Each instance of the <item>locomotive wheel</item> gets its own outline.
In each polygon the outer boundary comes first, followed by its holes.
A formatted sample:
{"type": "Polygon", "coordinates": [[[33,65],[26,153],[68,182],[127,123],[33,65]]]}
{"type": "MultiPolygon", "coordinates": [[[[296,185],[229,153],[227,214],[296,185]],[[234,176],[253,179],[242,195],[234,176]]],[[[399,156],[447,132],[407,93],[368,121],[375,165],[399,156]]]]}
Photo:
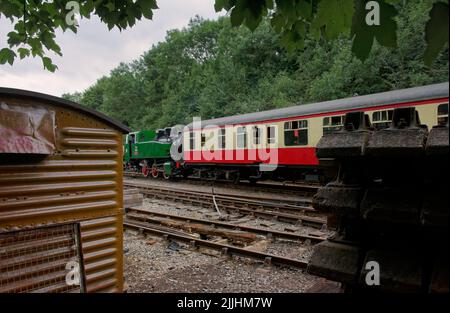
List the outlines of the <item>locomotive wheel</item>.
{"type": "Polygon", "coordinates": [[[170,175],[166,174],[165,170],[164,172],[163,170],[163,175],[164,179],[168,180],[172,177],[170,175]]]}
{"type": "Polygon", "coordinates": [[[158,178],[159,174],[157,167],[156,163],[155,165],[154,163],[151,169],[151,174],[153,178],[158,178]]]}
{"type": "Polygon", "coordinates": [[[148,177],[148,176],[150,172],[149,168],[147,167],[149,166],[144,165],[141,170],[142,173],[144,177],[148,177]]]}

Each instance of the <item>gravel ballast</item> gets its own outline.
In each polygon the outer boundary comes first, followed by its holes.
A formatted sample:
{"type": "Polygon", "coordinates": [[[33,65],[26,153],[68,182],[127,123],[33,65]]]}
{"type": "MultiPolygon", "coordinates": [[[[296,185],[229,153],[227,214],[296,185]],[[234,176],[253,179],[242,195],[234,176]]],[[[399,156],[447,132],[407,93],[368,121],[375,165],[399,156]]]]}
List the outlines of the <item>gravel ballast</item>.
{"type": "Polygon", "coordinates": [[[271,292],[279,293],[303,292],[312,286],[318,279],[314,276],[308,275],[301,270],[274,266],[267,267],[261,263],[246,259],[225,258],[212,251],[201,252],[188,250],[188,246],[180,244],[174,244],[161,239],[137,234],[132,231],[126,231],[124,235],[124,271],[129,293],[164,292],[271,292]]]}

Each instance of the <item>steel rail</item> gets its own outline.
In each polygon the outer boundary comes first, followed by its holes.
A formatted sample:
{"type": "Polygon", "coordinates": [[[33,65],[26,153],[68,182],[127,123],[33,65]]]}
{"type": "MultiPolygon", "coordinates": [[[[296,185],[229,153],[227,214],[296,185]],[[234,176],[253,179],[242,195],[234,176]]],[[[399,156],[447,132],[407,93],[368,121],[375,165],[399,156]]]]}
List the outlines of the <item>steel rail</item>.
{"type": "Polygon", "coordinates": [[[139,208],[132,207],[127,209],[127,216],[134,218],[140,218],[134,215],[130,216],[129,213],[132,212],[145,215],[142,219],[149,222],[157,223],[161,220],[153,219],[149,216],[155,216],[165,218],[171,220],[178,220],[187,223],[195,223],[214,227],[248,232],[263,235],[267,237],[281,238],[303,242],[308,239],[313,243],[318,243],[327,239],[324,237],[318,237],[275,230],[265,228],[261,228],[216,221],[207,220],[164,213],[155,212],[139,208]]]}
{"type": "Polygon", "coordinates": [[[278,256],[272,254],[254,251],[229,245],[196,238],[190,236],[173,233],[151,227],[152,226],[147,223],[138,222],[125,219],[123,223],[124,227],[133,228],[162,237],[176,241],[188,243],[193,247],[203,247],[219,251],[225,255],[232,255],[242,257],[246,257],[263,261],[266,263],[288,266],[305,269],[308,263],[300,260],[278,256]]]}
{"type": "MultiPolygon", "coordinates": [[[[299,205],[287,203],[285,202],[304,203],[310,202],[310,200],[304,201],[292,200],[278,200],[266,201],[268,198],[260,198],[256,196],[241,195],[237,195],[222,193],[215,193],[217,199],[227,200],[235,202],[244,202],[247,204],[255,204],[276,209],[278,211],[283,211],[291,213],[317,212],[316,210],[310,206],[299,205]]],[[[143,188],[148,190],[152,190],[156,192],[168,194],[169,193],[180,193],[194,195],[192,196],[212,197],[212,193],[207,193],[200,191],[170,187],[156,186],[148,184],[125,181],[124,184],[125,187],[139,188],[143,188]]]]}
{"type": "MultiPolygon", "coordinates": [[[[309,207],[304,207],[288,205],[280,203],[280,204],[271,202],[261,201],[250,199],[243,197],[222,196],[216,194],[215,196],[216,200],[222,203],[236,203],[243,204],[251,206],[255,206],[269,208],[278,212],[292,213],[294,214],[310,212],[316,213],[314,209],[309,207]]],[[[141,188],[162,194],[169,195],[176,193],[194,197],[201,197],[204,199],[213,199],[213,195],[209,193],[205,193],[197,191],[191,191],[172,189],[164,189],[142,186],[138,186],[141,188]]],[[[125,184],[125,187],[138,187],[137,185],[131,185],[125,184]]]]}
{"type": "MultiPolygon", "coordinates": [[[[240,194],[238,195],[230,193],[218,192],[217,191],[213,193],[217,196],[215,197],[220,196],[224,198],[241,199],[246,199],[246,200],[260,203],[263,202],[276,207],[286,207],[286,209],[299,210],[299,211],[316,212],[314,208],[310,206],[312,202],[312,197],[306,197],[299,199],[276,199],[268,197],[256,195],[240,194]]],[[[136,185],[142,186],[148,188],[170,190],[182,192],[190,192],[206,194],[206,193],[190,189],[182,188],[160,186],[156,186],[146,182],[134,182],[125,180],[123,185],[133,187],[136,185]]]]}
{"type": "MultiPolygon", "coordinates": [[[[314,195],[321,186],[320,184],[311,184],[283,183],[260,181],[255,185],[248,182],[242,181],[238,184],[234,184],[229,181],[223,180],[217,180],[207,179],[192,177],[189,177],[182,180],[184,181],[188,181],[196,184],[206,182],[204,183],[209,183],[213,182],[219,184],[240,188],[239,187],[243,186],[248,187],[257,188],[261,190],[279,189],[285,191],[289,191],[289,193],[295,192],[296,194],[309,195],[314,195]]],[[[147,179],[140,173],[132,172],[124,171],[123,176],[128,177],[147,179]]]]}
{"type": "MultiPolygon", "coordinates": [[[[254,202],[236,198],[227,198],[217,197],[216,200],[219,205],[221,210],[225,210],[230,212],[238,212],[249,215],[256,216],[263,218],[274,219],[291,223],[298,223],[308,225],[313,227],[320,228],[327,223],[325,219],[297,214],[293,214],[281,212],[281,210],[274,210],[274,206],[268,206],[269,210],[264,209],[268,207],[263,203],[254,202]]],[[[191,191],[184,191],[178,192],[177,190],[169,189],[148,187],[137,184],[129,184],[125,183],[124,186],[131,186],[140,190],[145,196],[155,198],[153,199],[171,200],[175,202],[186,202],[204,207],[211,207],[213,203],[212,195],[191,191]]]]}

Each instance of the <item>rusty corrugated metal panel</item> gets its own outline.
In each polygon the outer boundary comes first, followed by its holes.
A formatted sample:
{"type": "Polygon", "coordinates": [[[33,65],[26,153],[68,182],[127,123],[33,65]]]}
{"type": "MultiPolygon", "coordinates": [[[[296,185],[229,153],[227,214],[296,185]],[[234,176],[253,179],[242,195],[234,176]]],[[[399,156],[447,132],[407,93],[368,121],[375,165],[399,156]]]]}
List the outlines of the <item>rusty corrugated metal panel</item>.
{"type": "Polygon", "coordinates": [[[122,233],[122,213],[116,216],[114,216],[87,221],[81,223],[81,234],[82,248],[85,264],[86,282],[87,292],[104,292],[117,291],[117,282],[122,280],[122,271],[117,269],[123,269],[122,244],[123,246],[122,236],[117,236],[122,233]]]}
{"type": "Polygon", "coordinates": [[[58,130],[57,153],[40,162],[0,165],[0,230],[7,230],[22,224],[31,224],[38,225],[101,217],[115,214],[121,203],[121,196],[117,191],[121,183],[120,172],[122,166],[118,159],[121,135],[115,131],[106,129],[82,128],[63,128],[58,130]],[[84,157],[78,158],[78,153],[86,153],[94,148],[97,152],[100,148],[104,155],[94,157],[90,160],[84,157]],[[108,155],[113,149],[116,153],[108,155]],[[68,151],[72,152],[68,157],[68,151]]]}
{"type": "MultiPolygon", "coordinates": [[[[10,106],[43,106],[55,112],[56,130],[56,145],[54,153],[43,158],[30,155],[15,157],[0,154],[0,233],[63,223],[81,222],[82,249],[85,261],[87,292],[122,291],[123,286],[122,235],[122,133],[101,120],[81,114],[69,108],[63,108],[39,102],[32,102],[23,103],[23,99],[2,99],[0,94],[0,102],[5,102],[10,106]]],[[[48,288],[47,292],[59,289],[48,288]]]]}

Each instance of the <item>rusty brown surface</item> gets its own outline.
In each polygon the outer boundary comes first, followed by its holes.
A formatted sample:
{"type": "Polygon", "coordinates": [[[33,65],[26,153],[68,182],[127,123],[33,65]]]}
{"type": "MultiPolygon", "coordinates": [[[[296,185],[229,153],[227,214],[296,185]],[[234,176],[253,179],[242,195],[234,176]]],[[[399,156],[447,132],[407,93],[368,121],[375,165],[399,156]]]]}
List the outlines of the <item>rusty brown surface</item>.
{"type": "Polygon", "coordinates": [[[48,110],[41,106],[36,106],[25,108],[16,105],[14,106],[4,103],[0,103],[0,153],[50,154],[53,153],[55,146],[55,136],[54,132],[55,120],[54,112],[48,110]]]}
{"type": "MultiPolygon", "coordinates": [[[[0,152],[0,234],[8,232],[64,223],[81,223],[82,250],[84,257],[88,292],[121,292],[123,287],[122,234],[123,185],[122,178],[122,134],[121,129],[111,126],[111,122],[63,105],[57,105],[37,99],[24,99],[20,97],[7,96],[0,94],[0,103],[4,103],[11,107],[21,107],[24,112],[33,107],[41,107],[54,115],[55,130],[54,135],[54,150],[48,155],[37,158],[32,155],[19,153],[12,157],[10,153],[6,154],[0,152]]],[[[41,291],[55,291],[51,288],[41,291]]]]}
{"type": "Polygon", "coordinates": [[[123,242],[122,213],[118,215],[86,221],[81,223],[81,240],[85,266],[86,278],[87,292],[122,292],[123,284],[123,242]]]}

